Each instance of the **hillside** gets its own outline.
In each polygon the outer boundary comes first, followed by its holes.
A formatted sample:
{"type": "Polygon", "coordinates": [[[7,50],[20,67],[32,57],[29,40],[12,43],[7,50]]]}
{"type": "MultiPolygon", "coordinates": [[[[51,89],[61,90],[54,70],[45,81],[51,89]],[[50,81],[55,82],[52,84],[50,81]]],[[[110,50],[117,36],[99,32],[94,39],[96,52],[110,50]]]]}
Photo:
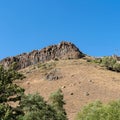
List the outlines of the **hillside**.
{"type": "MultiPolygon", "coordinates": [[[[66,103],[65,107],[69,120],[74,120],[79,110],[88,103],[92,102],[96,100],[100,100],[105,103],[110,101],[111,100],[119,99],[120,97],[120,73],[108,70],[106,68],[102,67],[95,63],[91,62],[87,60],[88,56],[83,53],[73,44],[69,42],[61,42],[60,44],[56,45],[52,45],[44,48],[40,50],[35,50],[29,53],[24,53],[13,57],[9,57],[4,59],[0,62],[4,67],[5,68],[7,68],[13,64],[15,64],[14,69],[18,70],[26,76],[26,78],[21,81],[18,80],[14,83],[16,83],[22,87],[25,88],[25,92],[26,94],[31,93],[38,93],[46,99],[44,100],[48,100],[50,93],[54,92],[60,88],[62,89],[66,103]]],[[[92,59],[94,58],[90,57],[88,58],[92,59]]],[[[117,59],[119,58],[114,58],[117,59]]]]}
{"type": "Polygon", "coordinates": [[[94,63],[90,63],[83,59],[76,59],[78,60],[72,59],[74,60],[63,60],[53,61],[53,60],[48,62],[35,65],[26,68],[19,71],[26,75],[26,78],[22,81],[16,81],[17,85],[18,84],[26,90],[26,93],[35,93],[37,92],[41,94],[47,100],[50,94],[60,88],[61,88],[64,94],[64,98],[66,102],[66,106],[65,106],[68,116],[69,120],[74,120],[75,117],[79,110],[87,103],[97,100],[102,100],[100,101],[107,102],[111,100],[118,99],[119,99],[120,95],[120,73],[110,71],[97,65],[94,63]]]}

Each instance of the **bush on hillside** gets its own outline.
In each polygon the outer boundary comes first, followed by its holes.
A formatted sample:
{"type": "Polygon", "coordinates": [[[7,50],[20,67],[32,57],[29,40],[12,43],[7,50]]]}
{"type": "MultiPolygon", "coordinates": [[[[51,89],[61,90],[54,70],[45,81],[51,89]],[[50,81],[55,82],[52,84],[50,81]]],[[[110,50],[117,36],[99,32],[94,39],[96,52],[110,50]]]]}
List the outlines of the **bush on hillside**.
{"type": "Polygon", "coordinates": [[[84,107],[78,114],[76,120],[120,120],[120,100],[118,101],[114,101],[107,104],[104,104],[99,101],[95,102],[92,103],[84,107]]]}
{"type": "Polygon", "coordinates": [[[113,66],[113,70],[117,72],[120,72],[120,63],[115,63],[113,66]]]}
{"type": "Polygon", "coordinates": [[[116,59],[115,59],[112,57],[103,57],[102,60],[101,64],[107,68],[109,70],[113,70],[113,67],[116,62],[117,62],[116,59]]]}
{"type": "Polygon", "coordinates": [[[112,57],[104,57],[102,58],[97,58],[93,61],[98,64],[99,64],[104,67],[105,67],[109,70],[116,71],[116,72],[120,72],[120,63],[118,63],[116,59],[112,57]]]}
{"type": "Polygon", "coordinates": [[[102,58],[94,58],[96,59],[92,60],[94,63],[101,64],[102,62],[102,58]]]}

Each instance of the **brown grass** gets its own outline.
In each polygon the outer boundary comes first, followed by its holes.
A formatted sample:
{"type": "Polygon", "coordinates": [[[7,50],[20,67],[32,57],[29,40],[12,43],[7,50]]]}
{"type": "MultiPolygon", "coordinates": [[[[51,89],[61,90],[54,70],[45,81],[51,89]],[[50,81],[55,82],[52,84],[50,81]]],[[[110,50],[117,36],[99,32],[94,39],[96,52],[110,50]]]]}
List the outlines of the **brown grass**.
{"type": "Polygon", "coordinates": [[[96,100],[100,100],[103,102],[107,102],[111,100],[119,99],[120,97],[120,73],[112,72],[98,66],[98,65],[91,63],[86,62],[86,60],[80,59],[78,60],[65,60],[55,61],[55,65],[53,68],[59,69],[63,77],[61,79],[54,81],[49,81],[44,79],[43,73],[40,68],[32,66],[22,70],[26,75],[27,77],[22,81],[18,81],[16,82],[26,90],[26,94],[29,93],[34,93],[38,92],[41,95],[47,100],[50,94],[60,88],[62,89],[64,94],[64,98],[66,102],[65,108],[67,112],[69,120],[74,120],[75,117],[78,112],[82,107],[88,103],[96,100]]]}

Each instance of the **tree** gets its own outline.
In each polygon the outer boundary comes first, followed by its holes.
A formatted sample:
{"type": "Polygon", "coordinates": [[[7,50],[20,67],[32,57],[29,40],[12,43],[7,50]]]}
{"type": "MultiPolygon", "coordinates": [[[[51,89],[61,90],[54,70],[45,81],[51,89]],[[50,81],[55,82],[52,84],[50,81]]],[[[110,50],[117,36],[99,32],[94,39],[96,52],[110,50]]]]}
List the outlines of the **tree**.
{"type": "Polygon", "coordinates": [[[51,104],[56,111],[57,111],[57,115],[59,119],[60,120],[67,120],[67,115],[64,108],[65,103],[63,99],[64,97],[62,93],[62,91],[60,88],[59,90],[51,94],[49,99],[50,99],[51,104]]]}
{"type": "Polygon", "coordinates": [[[0,119],[3,120],[8,120],[9,117],[9,120],[17,120],[17,115],[22,114],[20,110],[16,107],[17,108],[14,108],[8,104],[11,101],[15,102],[20,100],[23,93],[24,93],[24,89],[21,88],[15,84],[13,84],[13,81],[17,79],[22,79],[24,76],[16,71],[15,71],[11,68],[10,68],[7,70],[4,69],[3,66],[0,66],[0,119]]]}
{"type": "Polygon", "coordinates": [[[28,95],[24,95],[20,102],[21,109],[23,110],[25,114],[23,115],[25,116],[21,116],[22,120],[58,120],[58,118],[57,118],[55,109],[45,101],[44,101],[43,97],[42,97],[38,94],[30,94],[28,95]]]}

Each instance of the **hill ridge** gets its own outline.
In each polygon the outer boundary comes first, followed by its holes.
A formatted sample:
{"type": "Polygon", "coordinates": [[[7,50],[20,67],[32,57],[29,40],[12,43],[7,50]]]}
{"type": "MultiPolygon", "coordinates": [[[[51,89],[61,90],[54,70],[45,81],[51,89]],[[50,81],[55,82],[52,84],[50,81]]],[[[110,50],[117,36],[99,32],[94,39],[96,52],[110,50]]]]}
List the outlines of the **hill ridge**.
{"type": "Polygon", "coordinates": [[[74,44],[70,42],[62,41],[62,42],[56,45],[52,45],[44,48],[40,50],[33,50],[32,52],[26,53],[21,54],[16,56],[10,57],[8,57],[0,61],[0,64],[4,66],[6,68],[10,67],[13,63],[16,63],[16,65],[15,69],[22,69],[28,67],[28,66],[36,64],[40,62],[42,63],[50,60],[59,59],[76,59],[84,57],[84,55],[74,44]]]}

